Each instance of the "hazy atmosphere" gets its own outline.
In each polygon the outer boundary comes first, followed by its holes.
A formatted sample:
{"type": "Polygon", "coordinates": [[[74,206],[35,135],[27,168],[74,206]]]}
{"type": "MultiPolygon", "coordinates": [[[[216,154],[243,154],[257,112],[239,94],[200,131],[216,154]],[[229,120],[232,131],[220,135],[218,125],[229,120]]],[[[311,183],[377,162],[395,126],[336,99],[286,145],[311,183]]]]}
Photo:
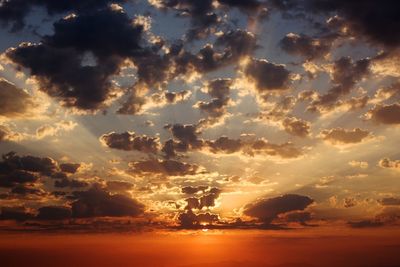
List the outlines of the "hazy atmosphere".
{"type": "Polygon", "coordinates": [[[396,1],[294,0],[59,0],[0,0],[0,165],[0,254],[8,266],[97,266],[234,267],[238,266],[291,267],[343,266],[356,267],[400,267],[398,255],[400,244],[400,3],[396,1]]]}

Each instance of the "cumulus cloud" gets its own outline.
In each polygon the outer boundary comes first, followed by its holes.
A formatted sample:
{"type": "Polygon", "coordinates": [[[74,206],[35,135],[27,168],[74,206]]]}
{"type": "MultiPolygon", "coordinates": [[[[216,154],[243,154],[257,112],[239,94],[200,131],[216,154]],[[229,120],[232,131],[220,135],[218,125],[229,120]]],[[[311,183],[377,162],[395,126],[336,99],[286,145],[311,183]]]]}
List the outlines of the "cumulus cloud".
{"type": "Polygon", "coordinates": [[[380,166],[382,168],[395,169],[399,169],[400,171],[400,160],[392,160],[389,158],[383,158],[378,162],[378,166],[380,166]]]}
{"type": "Polygon", "coordinates": [[[290,80],[290,72],[286,69],[284,65],[277,64],[269,62],[263,59],[257,59],[251,58],[244,68],[244,75],[248,78],[250,82],[254,83],[256,90],[260,93],[265,93],[269,92],[285,90],[289,88],[290,80]]]}
{"type": "Polygon", "coordinates": [[[107,102],[115,96],[116,86],[112,84],[110,77],[119,72],[123,59],[127,57],[133,57],[142,51],[139,43],[142,38],[143,26],[134,24],[123,11],[109,8],[105,8],[97,11],[64,18],[54,23],[54,34],[46,36],[38,44],[24,43],[7,51],[7,56],[14,62],[22,67],[28,68],[33,76],[39,81],[40,89],[49,95],[61,101],[64,106],[73,107],[84,110],[95,110],[105,106],[107,102]],[[82,63],[86,54],[91,52],[93,62],[89,64],[82,63]]]}
{"type": "Polygon", "coordinates": [[[138,136],[133,132],[128,132],[120,133],[110,132],[112,133],[105,134],[100,137],[102,144],[110,148],[122,150],[127,151],[133,151],[133,150],[142,152],[147,153],[157,153],[159,149],[159,143],[158,138],[154,137],[142,136],[138,136]]]}
{"type": "Polygon", "coordinates": [[[400,124],[400,104],[396,103],[392,104],[386,105],[377,105],[369,111],[365,116],[375,122],[382,124],[386,124],[393,125],[400,124]]]}
{"type": "Polygon", "coordinates": [[[130,172],[138,174],[158,174],[170,176],[178,176],[193,175],[197,173],[199,169],[199,166],[174,160],[166,160],[150,159],[146,160],[133,162],[129,163],[131,168],[130,172]]]}
{"type": "Polygon", "coordinates": [[[332,13],[336,13],[344,18],[344,25],[349,28],[354,35],[364,37],[373,43],[377,43],[389,47],[397,46],[400,42],[400,38],[392,33],[400,24],[400,23],[396,15],[398,8],[397,4],[393,5],[388,3],[381,3],[371,0],[364,1],[361,3],[351,2],[343,0],[332,0],[321,2],[317,0],[306,0],[304,1],[299,1],[298,5],[305,7],[307,11],[324,13],[328,14],[332,13]]]}
{"type": "Polygon", "coordinates": [[[10,220],[23,221],[34,218],[35,215],[30,211],[24,207],[1,207],[1,211],[0,218],[2,220],[10,220]]]}
{"type": "Polygon", "coordinates": [[[195,194],[199,192],[204,192],[207,188],[208,190],[208,186],[199,186],[195,187],[191,186],[186,186],[181,188],[182,192],[183,193],[188,194],[190,195],[195,194]]]}
{"type": "Polygon", "coordinates": [[[201,111],[205,112],[208,116],[213,118],[217,118],[221,117],[227,113],[226,108],[229,103],[230,98],[229,96],[230,92],[230,88],[232,85],[232,79],[216,79],[208,82],[203,90],[209,94],[212,98],[210,102],[199,101],[196,105],[201,111]]]}
{"type": "Polygon", "coordinates": [[[60,14],[68,12],[83,13],[93,10],[106,7],[109,3],[123,3],[127,0],[117,0],[113,1],[105,0],[96,1],[88,0],[80,1],[76,3],[74,2],[56,2],[49,0],[26,1],[20,0],[11,0],[9,1],[5,1],[0,7],[0,21],[5,22],[3,23],[11,24],[14,30],[18,30],[22,28],[25,24],[24,19],[34,7],[44,7],[47,11],[48,14],[60,14]]]}
{"type": "Polygon", "coordinates": [[[301,211],[305,209],[314,202],[310,197],[292,194],[288,194],[272,198],[265,199],[249,204],[244,207],[244,214],[248,216],[255,217],[261,222],[268,225],[281,214],[294,211],[301,211]]]}
{"type": "Polygon", "coordinates": [[[72,213],[70,208],[62,206],[45,206],[38,209],[38,213],[36,217],[37,219],[42,220],[63,220],[68,219],[71,217],[72,213]]]}
{"type": "Polygon", "coordinates": [[[173,137],[174,138],[165,142],[162,150],[165,154],[167,158],[174,157],[177,155],[176,152],[185,152],[191,149],[200,149],[203,145],[203,140],[199,139],[198,137],[201,133],[197,125],[191,124],[185,124],[187,125],[179,124],[175,124],[171,125],[166,125],[164,128],[170,131],[173,137]]]}
{"type": "Polygon", "coordinates": [[[310,123],[304,120],[293,117],[289,117],[289,118],[284,119],[282,123],[283,126],[285,131],[290,134],[301,137],[305,137],[309,135],[310,133],[310,123]]]}
{"type": "Polygon", "coordinates": [[[257,154],[263,154],[271,156],[275,156],[283,158],[296,158],[302,155],[303,151],[295,146],[289,142],[280,144],[276,144],[272,143],[267,140],[261,138],[261,139],[246,141],[239,139],[233,139],[223,136],[215,140],[210,140],[206,141],[206,146],[212,153],[219,154],[229,154],[239,152],[241,152],[250,156],[253,156],[257,154]]]}
{"type": "Polygon", "coordinates": [[[70,173],[72,174],[76,173],[81,166],[81,164],[77,163],[63,163],[59,165],[60,168],[62,172],[70,173]]]}
{"type": "Polygon", "coordinates": [[[308,60],[316,59],[327,55],[330,51],[334,37],[334,36],[323,38],[314,38],[309,36],[305,34],[299,34],[289,33],[279,43],[281,48],[289,54],[301,56],[308,60]]]}
{"type": "Polygon", "coordinates": [[[187,210],[186,212],[182,213],[179,214],[178,219],[181,228],[192,229],[200,228],[204,227],[208,227],[214,223],[215,223],[219,221],[219,216],[216,214],[208,213],[210,212],[196,214],[191,210],[187,210]]]}
{"type": "Polygon", "coordinates": [[[368,131],[357,128],[350,130],[345,129],[341,128],[333,128],[335,129],[325,130],[321,131],[320,136],[322,139],[334,145],[340,145],[353,144],[360,143],[364,141],[369,138],[372,138],[372,134],[368,131]]]}
{"type": "Polygon", "coordinates": [[[308,108],[309,111],[313,111],[324,112],[330,111],[343,104],[340,100],[340,98],[349,94],[356,84],[364,78],[368,74],[370,65],[370,59],[363,59],[354,61],[349,57],[342,57],[335,61],[330,71],[332,87],[323,95],[318,95],[317,99],[313,100],[308,108]]]}
{"type": "Polygon", "coordinates": [[[77,218],[88,217],[100,217],[109,216],[113,217],[130,216],[138,216],[144,213],[144,205],[136,200],[124,195],[118,194],[111,194],[107,191],[97,186],[93,186],[93,187],[86,191],[76,191],[74,194],[75,201],[71,203],[72,209],[72,216],[77,218]]]}
{"type": "Polygon", "coordinates": [[[18,118],[26,116],[33,116],[37,115],[36,113],[40,107],[38,101],[25,91],[17,87],[13,84],[6,80],[0,77],[0,117],[13,118],[18,118]]]}

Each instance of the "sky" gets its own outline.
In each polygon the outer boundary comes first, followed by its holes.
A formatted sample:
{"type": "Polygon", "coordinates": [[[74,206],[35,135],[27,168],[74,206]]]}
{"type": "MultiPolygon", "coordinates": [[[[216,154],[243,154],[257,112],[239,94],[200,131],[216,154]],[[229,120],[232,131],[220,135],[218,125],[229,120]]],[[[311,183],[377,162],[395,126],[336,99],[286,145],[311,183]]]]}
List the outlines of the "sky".
{"type": "MultiPolygon", "coordinates": [[[[117,243],[119,233],[154,233],[125,242],[140,242],[143,238],[164,240],[157,251],[177,236],[183,236],[182,250],[185,242],[192,243],[191,234],[219,240],[227,232],[232,246],[239,245],[238,236],[261,248],[271,247],[276,234],[279,238],[278,247],[284,249],[287,237],[309,241],[324,248],[327,242],[315,237],[330,232],[328,240],[338,241],[343,233],[380,245],[396,247],[392,239],[400,233],[400,153],[398,147],[400,128],[400,37],[398,33],[400,5],[394,1],[295,0],[113,0],[50,1],[0,0],[0,165],[0,230],[8,241],[10,233],[42,233],[43,246],[48,246],[48,232],[57,232],[61,241],[70,232],[107,234],[106,240],[117,243]],[[268,236],[274,239],[263,242],[255,241],[253,236],[268,236]]],[[[350,238],[347,250],[338,246],[332,251],[347,253],[365,247],[350,238]]],[[[75,239],[81,247],[85,239],[95,243],[96,235],[75,239]]],[[[394,264],[388,250],[387,264],[394,264]]],[[[293,254],[306,255],[300,249],[293,254]]],[[[279,264],[287,262],[273,261],[269,264],[279,264]]],[[[261,253],[252,260],[260,261],[261,253]]],[[[304,262],[305,257],[294,261],[304,262]]]]}

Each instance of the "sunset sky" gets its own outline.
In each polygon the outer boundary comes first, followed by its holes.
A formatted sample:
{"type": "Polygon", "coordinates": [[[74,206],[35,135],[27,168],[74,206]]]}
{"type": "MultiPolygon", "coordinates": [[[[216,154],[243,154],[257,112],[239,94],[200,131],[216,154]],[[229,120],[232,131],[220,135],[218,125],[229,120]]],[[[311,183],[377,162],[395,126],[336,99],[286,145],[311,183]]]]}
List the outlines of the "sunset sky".
{"type": "MultiPolygon", "coordinates": [[[[295,0],[59,0],[0,0],[0,169],[0,230],[4,238],[0,243],[0,254],[10,259],[10,266],[27,266],[13,261],[18,252],[33,253],[34,244],[23,237],[34,232],[38,242],[49,254],[53,237],[60,241],[54,251],[68,245],[77,248],[101,238],[90,234],[102,232],[110,243],[118,242],[120,233],[135,233],[132,241],[123,234],[120,243],[143,247],[142,257],[154,249],[160,255],[170,255],[161,262],[143,260],[140,266],[201,266],[195,264],[213,263],[217,266],[238,266],[228,256],[246,241],[260,253],[245,251],[237,260],[240,266],[263,263],[276,264],[299,262],[321,266],[324,255],[355,253],[348,266],[376,263],[359,261],[358,253],[370,251],[387,256],[383,266],[398,266],[392,250],[399,247],[400,225],[400,5],[397,1],[295,0]],[[190,251],[186,244],[193,244],[201,240],[221,250],[208,260],[200,261],[201,255],[190,251]],[[302,248],[286,245],[286,240],[319,247],[322,254],[311,261],[302,248]],[[187,252],[188,257],[172,264],[169,245],[176,237],[181,239],[176,248],[187,252]],[[277,260],[285,250],[297,255],[287,261],[277,260]],[[268,260],[263,255],[263,248],[270,248],[277,253],[268,260]],[[15,240],[14,252],[7,253],[7,240],[15,240]],[[160,240],[155,248],[149,240],[160,240]],[[67,239],[70,232],[81,234],[67,239]]],[[[107,266],[105,259],[102,265],[90,261],[81,264],[107,266]]],[[[109,266],[127,265],[123,261],[109,266]]],[[[118,251],[123,259],[127,252],[118,251]]]]}

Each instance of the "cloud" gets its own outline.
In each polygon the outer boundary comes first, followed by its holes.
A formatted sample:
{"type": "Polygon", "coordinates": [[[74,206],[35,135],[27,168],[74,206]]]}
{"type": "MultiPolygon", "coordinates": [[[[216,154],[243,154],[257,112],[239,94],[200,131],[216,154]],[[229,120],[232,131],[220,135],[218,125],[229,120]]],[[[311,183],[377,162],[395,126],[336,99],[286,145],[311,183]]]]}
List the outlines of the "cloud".
{"type": "Polygon", "coordinates": [[[112,133],[105,134],[100,137],[100,140],[102,144],[110,148],[122,150],[127,151],[132,151],[134,150],[146,153],[157,153],[159,149],[159,142],[157,137],[138,136],[133,132],[128,132],[120,133],[110,132],[112,133]]]}
{"type": "Polygon", "coordinates": [[[301,137],[305,137],[309,135],[310,135],[310,123],[301,119],[299,119],[294,117],[291,117],[284,119],[282,123],[283,126],[285,131],[290,134],[301,137]]]}
{"type": "Polygon", "coordinates": [[[246,205],[244,209],[243,213],[248,216],[257,218],[261,222],[265,224],[269,224],[281,214],[293,211],[301,211],[305,209],[314,202],[310,197],[292,194],[284,195],[272,198],[265,199],[246,205]]]}
{"type": "Polygon", "coordinates": [[[289,212],[279,216],[284,222],[289,223],[298,223],[304,226],[305,226],[309,225],[307,223],[312,220],[312,214],[309,212],[299,211],[295,211],[293,212],[289,212]]]}
{"type": "Polygon", "coordinates": [[[208,82],[203,90],[209,94],[212,98],[211,101],[206,102],[202,101],[197,102],[196,106],[202,111],[206,113],[209,117],[216,118],[222,117],[223,115],[227,113],[226,108],[229,103],[230,98],[229,96],[230,92],[230,88],[232,85],[232,79],[215,79],[208,82]]]}
{"type": "Polygon", "coordinates": [[[11,118],[19,118],[29,116],[35,117],[40,107],[39,103],[29,94],[25,91],[17,87],[13,84],[2,78],[0,78],[0,117],[11,118]]]}
{"type": "Polygon", "coordinates": [[[70,121],[62,121],[58,122],[53,124],[55,125],[46,125],[48,124],[39,127],[36,131],[36,137],[40,139],[41,139],[47,136],[57,136],[60,132],[65,131],[72,131],[77,125],[77,123],[70,121]]]}
{"type": "Polygon", "coordinates": [[[76,200],[71,204],[72,208],[72,216],[76,218],[93,217],[100,217],[109,216],[113,217],[130,216],[134,217],[143,214],[144,210],[144,205],[140,203],[136,200],[124,195],[118,194],[111,194],[103,189],[94,185],[93,187],[86,191],[78,191],[74,192],[74,197],[76,200]]]}
{"type": "Polygon", "coordinates": [[[268,62],[267,60],[261,59],[250,59],[247,65],[245,66],[244,71],[245,76],[255,85],[256,90],[260,93],[264,93],[268,92],[285,90],[289,88],[290,78],[290,72],[286,69],[284,65],[277,64],[268,62]]]}
{"type": "Polygon", "coordinates": [[[234,30],[228,31],[218,36],[215,42],[216,46],[225,46],[223,60],[229,62],[236,62],[245,57],[250,55],[258,48],[256,36],[252,33],[241,29],[234,30]]]}
{"type": "Polygon", "coordinates": [[[372,228],[381,227],[385,224],[384,223],[376,220],[363,220],[359,221],[354,221],[348,222],[348,225],[352,228],[372,228]]]}
{"type": "Polygon", "coordinates": [[[333,128],[335,129],[325,130],[321,131],[320,136],[322,139],[334,145],[342,145],[360,143],[364,141],[369,138],[373,138],[370,132],[359,128],[356,128],[352,130],[349,130],[341,128],[333,128]]]}
{"type": "Polygon", "coordinates": [[[176,152],[185,152],[191,149],[200,149],[203,145],[203,140],[199,139],[198,137],[201,133],[199,130],[197,125],[189,124],[184,125],[182,124],[174,124],[172,125],[166,125],[164,128],[170,131],[174,139],[169,139],[171,140],[166,141],[162,149],[165,154],[167,158],[175,157],[177,155],[176,152]]]}
{"type": "Polygon", "coordinates": [[[348,164],[353,167],[356,167],[364,169],[368,168],[369,165],[368,162],[362,161],[357,161],[353,160],[348,163],[348,164]]]}
{"type": "Polygon", "coordinates": [[[67,188],[65,187],[72,188],[81,188],[89,186],[89,183],[81,180],[66,178],[62,178],[60,179],[55,181],[54,186],[57,188],[67,188]]]}
{"type": "Polygon", "coordinates": [[[388,158],[384,158],[379,161],[378,166],[380,166],[382,168],[395,169],[399,169],[400,171],[400,160],[392,160],[388,158]]]}
{"type": "Polygon", "coordinates": [[[25,139],[26,136],[25,135],[14,131],[9,128],[8,126],[4,125],[0,125],[0,142],[5,141],[10,141],[17,142],[22,140],[25,139]]]}
{"type": "Polygon", "coordinates": [[[349,57],[342,57],[333,63],[332,69],[330,71],[332,87],[328,91],[327,93],[318,96],[317,99],[312,101],[310,105],[307,109],[310,111],[314,111],[325,112],[330,111],[343,104],[339,101],[342,96],[348,95],[357,83],[362,80],[363,77],[368,74],[370,65],[370,59],[363,59],[354,61],[349,57]]]}
{"type": "Polygon", "coordinates": [[[199,166],[174,160],[166,160],[150,159],[148,160],[132,162],[130,164],[132,174],[133,173],[140,174],[160,174],[170,176],[178,176],[193,175],[197,173],[199,169],[199,166]]]}
{"type": "Polygon", "coordinates": [[[185,186],[187,187],[182,187],[182,193],[191,195],[194,194],[198,193],[199,192],[204,192],[207,188],[208,190],[208,186],[199,186],[195,187],[191,186],[185,186]]]}
{"type": "MultiPolygon", "coordinates": [[[[25,176],[27,179],[33,175],[31,172],[35,172],[46,175],[50,175],[57,170],[57,163],[52,159],[48,157],[43,158],[32,156],[19,156],[12,152],[9,153],[2,156],[3,160],[0,163],[1,167],[0,169],[2,174],[6,174],[12,172],[16,170],[21,171],[21,178],[23,181],[25,176]]],[[[30,180],[34,178],[29,178],[30,180]]]]}
{"type": "Polygon", "coordinates": [[[103,0],[97,1],[85,0],[77,2],[61,2],[49,0],[26,1],[22,0],[10,0],[3,3],[0,7],[0,21],[7,24],[12,24],[13,30],[19,30],[25,25],[24,18],[29,14],[33,7],[44,7],[47,11],[47,13],[51,15],[69,12],[79,13],[83,13],[102,8],[106,7],[109,3],[123,3],[127,0],[114,0],[116,1],[103,0]]]}
{"type": "Polygon", "coordinates": [[[34,214],[27,210],[26,208],[22,207],[1,207],[1,211],[0,218],[2,220],[10,220],[23,221],[28,220],[34,218],[34,214]]]}
{"type": "Polygon", "coordinates": [[[7,56],[15,63],[22,67],[28,68],[33,76],[37,79],[40,85],[40,90],[57,99],[66,107],[72,107],[83,110],[95,110],[105,107],[109,100],[116,97],[117,86],[111,83],[111,76],[118,74],[124,58],[137,56],[143,52],[142,47],[138,44],[142,41],[143,25],[132,24],[127,14],[122,11],[109,8],[105,8],[92,12],[73,16],[69,16],[54,23],[54,35],[45,35],[39,44],[23,43],[17,47],[7,50],[7,56]],[[83,62],[89,54],[89,64],[83,62]]]}
{"type": "Polygon", "coordinates": [[[46,206],[38,209],[38,213],[36,217],[39,220],[63,220],[71,218],[72,213],[70,208],[62,206],[46,206]]]}
{"type": "Polygon", "coordinates": [[[400,205],[400,198],[390,197],[386,198],[384,198],[379,200],[379,203],[384,206],[396,206],[400,205]]]}
{"type": "Polygon", "coordinates": [[[182,213],[179,214],[178,219],[181,228],[191,229],[195,229],[205,227],[219,221],[219,217],[218,215],[207,212],[206,213],[194,214],[192,210],[187,210],[186,212],[182,213]]]}
{"type": "Polygon", "coordinates": [[[63,163],[59,165],[60,168],[62,172],[70,173],[72,174],[76,173],[81,166],[81,164],[79,163],[63,163]]]}
{"type": "Polygon", "coordinates": [[[299,35],[292,33],[288,33],[284,38],[280,40],[279,44],[281,48],[289,54],[301,56],[308,60],[318,59],[327,55],[330,51],[332,44],[333,39],[334,41],[334,36],[323,38],[314,38],[304,34],[299,35]]]}
{"type": "Polygon", "coordinates": [[[117,192],[130,190],[134,188],[134,184],[124,181],[108,181],[106,182],[107,188],[106,186],[107,190],[114,192],[117,192]]]}
{"type": "Polygon", "coordinates": [[[288,142],[280,144],[271,143],[263,138],[254,140],[246,141],[239,139],[233,139],[223,136],[215,140],[208,140],[204,142],[208,145],[204,147],[208,149],[213,153],[218,154],[229,154],[239,152],[241,152],[247,155],[252,156],[256,154],[265,154],[271,156],[277,156],[283,158],[296,158],[304,154],[301,149],[295,147],[292,143],[288,142]]]}
{"type": "Polygon", "coordinates": [[[336,14],[343,18],[344,27],[348,28],[351,33],[356,36],[365,38],[371,42],[383,45],[387,47],[395,47],[400,44],[400,37],[392,33],[400,26],[400,21],[397,16],[397,11],[399,7],[397,3],[385,2],[383,3],[372,0],[368,0],[360,2],[356,2],[343,0],[329,0],[325,1],[313,0],[303,0],[301,1],[292,1],[287,5],[281,3],[279,7],[296,13],[296,10],[302,10],[307,13],[310,12],[318,14],[325,14],[327,15],[336,14]]]}
{"type": "Polygon", "coordinates": [[[377,105],[373,108],[367,113],[367,118],[368,118],[378,123],[385,124],[393,125],[400,124],[400,104],[396,103],[388,105],[377,105]]]}

